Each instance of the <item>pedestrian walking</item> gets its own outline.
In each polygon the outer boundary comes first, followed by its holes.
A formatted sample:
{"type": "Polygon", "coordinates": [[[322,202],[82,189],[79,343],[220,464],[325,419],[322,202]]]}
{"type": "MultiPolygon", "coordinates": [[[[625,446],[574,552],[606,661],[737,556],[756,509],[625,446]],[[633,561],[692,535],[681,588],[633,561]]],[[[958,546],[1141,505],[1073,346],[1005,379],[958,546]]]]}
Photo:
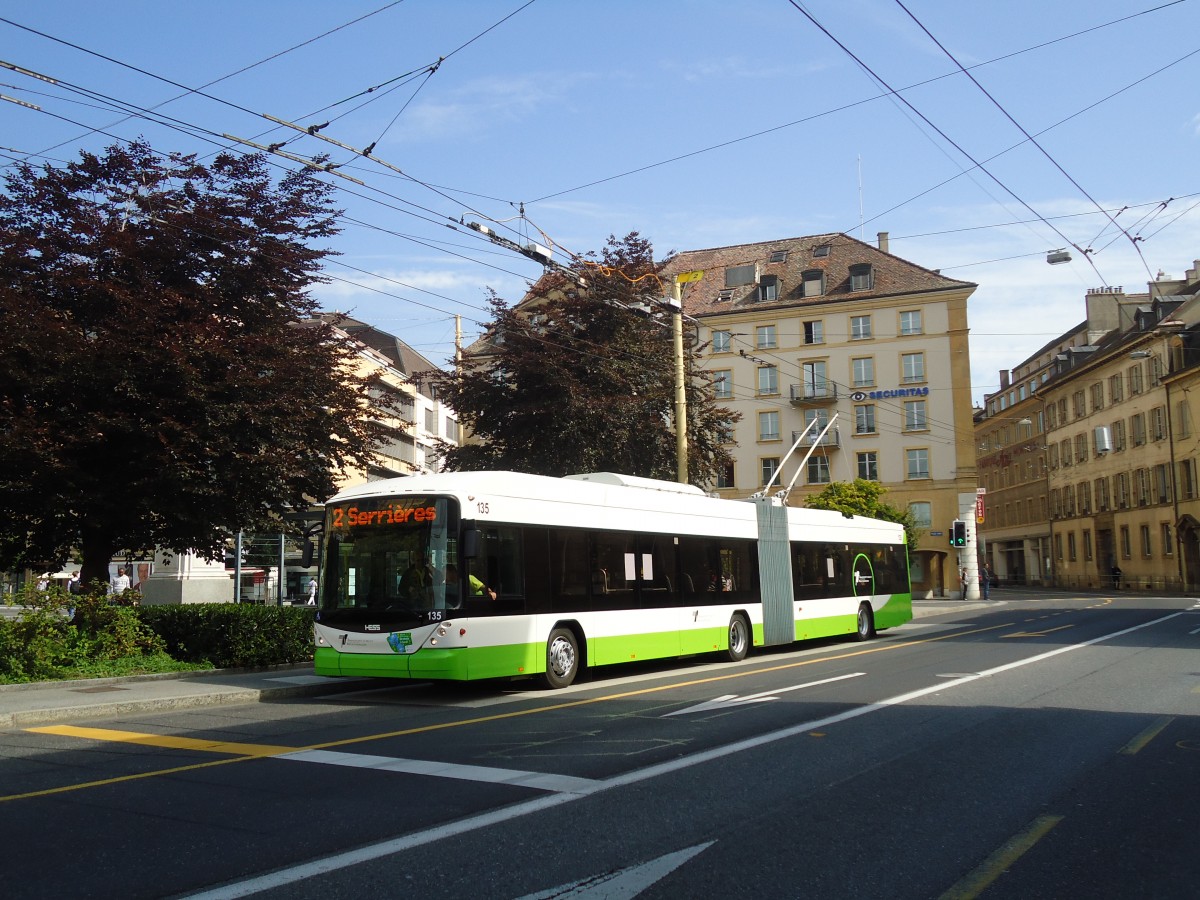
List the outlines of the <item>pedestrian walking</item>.
{"type": "Polygon", "coordinates": [[[315,606],[318,587],[317,580],[313,576],[308,583],[308,590],[307,605],[315,606]]]}

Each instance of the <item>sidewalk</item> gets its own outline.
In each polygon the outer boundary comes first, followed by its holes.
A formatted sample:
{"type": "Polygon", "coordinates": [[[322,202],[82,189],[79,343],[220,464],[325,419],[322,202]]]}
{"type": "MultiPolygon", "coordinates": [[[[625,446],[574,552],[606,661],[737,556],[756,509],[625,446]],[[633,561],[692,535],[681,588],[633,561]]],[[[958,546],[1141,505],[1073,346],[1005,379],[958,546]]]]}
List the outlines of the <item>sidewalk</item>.
{"type": "MultiPolygon", "coordinates": [[[[59,722],[124,715],[139,712],[157,712],[213,706],[255,703],[297,697],[309,697],[357,690],[373,683],[372,679],[316,676],[311,663],[263,670],[212,670],[203,672],[7,685],[0,685],[0,730],[59,722]]],[[[964,601],[956,599],[917,600],[913,602],[914,619],[1000,605],[995,593],[991,601],[964,601]]]]}
{"type": "Polygon", "coordinates": [[[135,676],[116,678],[0,685],[0,729],[10,729],[50,723],[121,715],[136,712],[156,712],[222,705],[244,704],[351,691],[370,683],[372,679],[316,677],[310,664],[261,670],[213,670],[194,673],[135,676]]]}

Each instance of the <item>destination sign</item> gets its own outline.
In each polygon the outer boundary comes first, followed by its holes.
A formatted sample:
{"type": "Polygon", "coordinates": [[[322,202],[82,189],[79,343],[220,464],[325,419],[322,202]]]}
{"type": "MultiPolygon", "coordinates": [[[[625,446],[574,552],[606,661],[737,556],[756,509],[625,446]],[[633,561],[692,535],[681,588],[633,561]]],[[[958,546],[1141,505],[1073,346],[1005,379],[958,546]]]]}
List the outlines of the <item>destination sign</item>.
{"type": "Polygon", "coordinates": [[[437,520],[437,510],[435,506],[423,506],[399,503],[390,503],[381,508],[366,510],[356,506],[342,507],[334,507],[331,511],[333,529],[426,523],[431,523],[437,520]]]}

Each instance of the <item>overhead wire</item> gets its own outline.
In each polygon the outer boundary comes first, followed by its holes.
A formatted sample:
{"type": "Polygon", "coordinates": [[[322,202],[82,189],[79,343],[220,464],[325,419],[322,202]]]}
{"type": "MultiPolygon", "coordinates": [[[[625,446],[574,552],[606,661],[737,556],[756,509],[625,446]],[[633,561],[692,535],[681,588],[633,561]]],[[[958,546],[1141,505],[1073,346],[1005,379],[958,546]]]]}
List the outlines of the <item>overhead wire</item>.
{"type": "MultiPolygon", "coordinates": [[[[1149,277],[1154,278],[1135,238],[1119,226],[1115,217],[1108,214],[1095,199],[1036,139],[978,80],[927,27],[924,23],[911,12],[902,0],[894,1],[929,38],[984,95],[1059,172],[1103,214],[1108,218],[1110,224],[1124,234],[1130,241],[1142,262],[1149,277]]],[[[1075,245],[1081,252],[1088,252],[1075,245]]]]}
{"type": "MultiPolygon", "coordinates": [[[[541,202],[656,168],[780,131],[881,99],[888,95],[886,91],[880,94],[741,136],[724,141],[626,171],[561,190],[525,202],[529,204],[541,202]]],[[[1167,3],[1121,17],[975,64],[971,69],[980,68],[1031,52],[1179,4],[1187,0],[1173,0],[1167,3]]],[[[955,70],[901,87],[897,91],[908,91],[957,75],[955,70]]]]}

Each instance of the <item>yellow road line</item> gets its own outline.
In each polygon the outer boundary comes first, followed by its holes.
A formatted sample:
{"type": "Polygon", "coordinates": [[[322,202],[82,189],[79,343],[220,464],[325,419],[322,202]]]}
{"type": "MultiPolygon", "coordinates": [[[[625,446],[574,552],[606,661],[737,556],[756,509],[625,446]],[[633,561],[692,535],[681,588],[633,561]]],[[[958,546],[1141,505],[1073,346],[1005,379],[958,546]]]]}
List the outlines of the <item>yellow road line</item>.
{"type": "Polygon", "coordinates": [[[1003,639],[1044,636],[1058,631],[1067,629],[1075,626],[1071,624],[1051,628],[1047,628],[1039,631],[1025,632],[1018,632],[1000,636],[1003,639]]]}
{"type": "Polygon", "coordinates": [[[218,741],[175,736],[63,725],[55,725],[25,729],[30,732],[74,737],[99,741],[130,743],[161,748],[203,751],[250,757],[257,756],[273,756],[291,752],[298,748],[280,746],[218,741]]]}
{"type": "Polygon", "coordinates": [[[1117,753],[1123,755],[1134,755],[1142,749],[1172,722],[1175,717],[1171,716],[1164,716],[1158,718],[1149,726],[1123,746],[1117,753]]]}
{"type": "Polygon", "coordinates": [[[979,895],[1062,820],[1063,816],[1041,816],[1033,821],[1027,829],[1011,838],[975,869],[940,896],[938,900],[971,900],[979,895]]]}
{"type": "MultiPolygon", "coordinates": [[[[275,748],[276,754],[233,750],[223,750],[218,752],[241,752],[246,754],[215,761],[81,783],[19,794],[0,796],[0,803],[104,786],[126,781],[179,773],[201,768],[247,761],[295,751],[325,749],[502,720],[572,708],[738,678],[829,662],[968,636],[1010,627],[1015,623],[1004,623],[999,625],[933,637],[872,647],[834,656],[818,657],[770,667],[750,669],[682,682],[498,714],[357,737],[294,748],[275,748]]],[[[213,749],[220,747],[261,748],[268,745],[238,744],[223,742],[197,740],[185,749],[213,749]]],[[[102,733],[134,735],[138,733],[79,728],[75,732],[91,732],[86,736],[92,739],[118,739],[98,737],[102,733]]],[[[31,732],[65,733],[70,726],[48,726],[24,729],[31,732]]],[[[166,741],[166,736],[147,735],[143,737],[166,741]]],[[[180,738],[185,743],[192,739],[180,738]]]]}

